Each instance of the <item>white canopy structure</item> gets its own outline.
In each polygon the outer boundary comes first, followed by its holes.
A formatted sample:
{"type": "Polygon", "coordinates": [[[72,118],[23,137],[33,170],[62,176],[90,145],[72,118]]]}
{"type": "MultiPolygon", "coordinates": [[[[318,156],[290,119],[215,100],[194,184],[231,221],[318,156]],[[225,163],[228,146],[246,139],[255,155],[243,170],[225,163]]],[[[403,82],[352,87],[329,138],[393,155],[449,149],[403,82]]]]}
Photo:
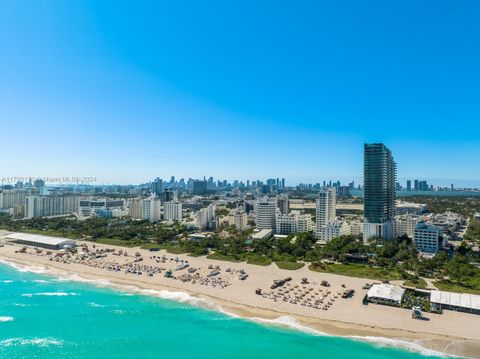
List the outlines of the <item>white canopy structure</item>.
{"type": "Polygon", "coordinates": [[[39,247],[56,250],[68,247],[72,247],[76,246],[76,241],[71,239],[54,237],[39,235],[35,234],[21,233],[11,233],[4,236],[5,240],[24,245],[39,247]]]}
{"type": "Polygon", "coordinates": [[[463,293],[456,293],[441,291],[432,291],[430,299],[431,303],[439,305],[447,309],[461,310],[462,311],[476,312],[480,313],[480,295],[469,294],[463,293]]]}
{"type": "Polygon", "coordinates": [[[374,284],[369,290],[367,294],[368,300],[373,302],[377,302],[390,303],[400,305],[403,299],[404,294],[406,290],[401,287],[389,284],[374,284]]]}

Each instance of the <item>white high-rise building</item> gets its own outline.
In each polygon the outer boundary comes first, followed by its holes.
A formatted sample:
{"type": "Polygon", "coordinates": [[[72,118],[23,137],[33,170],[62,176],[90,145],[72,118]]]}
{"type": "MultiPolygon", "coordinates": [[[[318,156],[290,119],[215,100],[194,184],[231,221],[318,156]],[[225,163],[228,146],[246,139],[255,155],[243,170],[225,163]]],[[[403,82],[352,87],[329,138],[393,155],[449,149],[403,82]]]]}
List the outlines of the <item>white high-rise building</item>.
{"type": "Polygon", "coordinates": [[[246,229],[248,225],[248,215],[242,210],[238,210],[233,213],[229,214],[228,219],[228,221],[229,225],[233,225],[234,226],[240,231],[242,231],[246,229]]]}
{"type": "Polygon", "coordinates": [[[141,219],[144,220],[149,220],[150,216],[150,200],[146,199],[144,199],[143,201],[142,199],[141,215],[141,219]]]}
{"type": "Polygon", "coordinates": [[[174,220],[181,221],[182,219],[182,203],[174,201],[172,201],[164,203],[164,217],[165,221],[176,221],[174,220]]]}
{"type": "Polygon", "coordinates": [[[160,198],[156,197],[150,199],[150,216],[149,220],[152,222],[160,221],[161,219],[161,202],[160,198]]]}
{"type": "Polygon", "coordinates": [[[200,210],[196,212],[195,217],[196,215],[196,226],[202,229],[210,228],[214,226],[212,222],[214,222],[216,218],[215,211],[216,207],[215,204],[209,204],[208,207],[200,209],[200,210]]]}
{"type": "Polygon", "coordinates": [[[334,221],[336,217],[336,189],[333,187],[327,187],[320,191],[317,199],[316,206],[316,236],[322,239],[320,234],[324,233],[323,227],[334,221]]]}
{"type": "Polygon", "coordinates": [[[29,191],[24,189],[13,189],[11,190],[2,190],[0,193],[0,210],[5,209],[12,209],[19,205],[25,205],[25,198],[29,195],[29,191]]]}
{"type": "Polygon", "coordinates": [[[325,225],[332,221],[336,219],[336,189],[333,187],[329,187],[320,191],[317,199],[316,206],[316,221],[317,227],[325,225]]]}
{"type": "Polygon", "coordinates": [[[25,218],[44,217],[66,215],[77,213],[79,206],[80,196],[60,195],[62,196],[27,196],[25,199],[25,218]]]}
{"type": "Polygon", "coordinates": [[[395,237],[401,237],[406,235],[410,238],[414,239],[414,233],[416,225],[420,222],[420,217],[413,215],[408,214],[406,215],[395,216],[395,237]]]}
{"type": "Polygon", "coordinates": [[[277,203],[277,207],[281,214],[285,215],[289,213],[289,200],[288,195],[282,194],[284,195],[278,195],[276,198],[277,203]]]}
{"type": "Polygon", "coordinates": [[[137,198],[130,201],[129,208],[129,216],[134,219],[143,220],[147,220],[151,222],[155,222],[161,220],[161,202],[159,198],[155,197],[151,197],[146,199],[137,198]]]}
{"type": "Polygon", "coordinates": [[[258,200],[255,206],[256,228],[260,230],[266,229],[275,230],[276,226],[276,202],[268,199],[261,199],[263,200],[258,200]]]}
{"type": "Polygon", "coordinates": [[[129,215],[131,218],[140,220],[143,219],[143,200],[140,198],[134,198],[136,199],[132,199],[129,203],[129,215]]]}

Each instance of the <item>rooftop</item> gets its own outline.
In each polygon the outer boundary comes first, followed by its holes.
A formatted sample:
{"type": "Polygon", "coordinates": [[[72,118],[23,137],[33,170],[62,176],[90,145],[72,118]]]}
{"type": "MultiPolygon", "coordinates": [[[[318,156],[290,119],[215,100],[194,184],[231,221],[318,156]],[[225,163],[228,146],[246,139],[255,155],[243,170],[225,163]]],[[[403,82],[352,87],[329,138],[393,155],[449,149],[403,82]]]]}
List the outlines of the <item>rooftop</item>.
{"type": "Polygon", "coordinates": [[[480,295],[469,294],[463,293],[456,293],[441,291],[431,291],[431,302],[434,303],[441,304],[470,309],[480,310],[480,295]]]}
{"type": "Polygon", "coordinates": [[[392,301],[398,302],[400,303],[403,297],[405,290],[401,287],[389,284],[374,284],[369,290],[367,294],[368,298],[380,298],[392,301]]]}
{"type": "Polygon", "coordinates": [[[54,246],[63,244],[67,242],[72,242],[73,240],[66,238],[57,237],[53,237],[35,234],[21,233],[9,233],[4,236],[5,239],[10,240],[21,240],[33,242],[41,243],[54,246]]]}

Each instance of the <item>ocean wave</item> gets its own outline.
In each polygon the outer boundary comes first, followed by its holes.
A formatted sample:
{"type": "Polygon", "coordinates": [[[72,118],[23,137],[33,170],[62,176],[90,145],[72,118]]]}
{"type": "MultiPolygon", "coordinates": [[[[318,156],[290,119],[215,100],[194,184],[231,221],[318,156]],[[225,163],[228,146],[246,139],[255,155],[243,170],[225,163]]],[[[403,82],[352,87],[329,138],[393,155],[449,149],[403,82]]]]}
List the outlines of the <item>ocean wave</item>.
{"type": "Polygon", "coordinates": [[[90,302],[87,304],[91,307],[105,307],[105,306],[94,302],[90,302]]]}
{"type": "Polygon", "coordinates": [[[11,280],[3,280],[2,283],[8,284],[9,283],[13,283],[13,281],[11,280]]]}
{"type": "MultiPolygon", "coordinates": [[[[306,333],[319,336],[328,336],[328,334],[314,329],[307,326],[303,325],[294,318],[289,316],[281,316],[275,319],[268,319],[256,317],[246,318],[242,318],[259,323],[272,325],[277,326],[285,327],[306,333]]],[[[228,315],[232,315],[227,312],[223,312],[228,315]]],[[[233,315],[237,318],[239,316],[233,315]]]]}
{"type": "Polygon", "coordinates": [[[381,347],[397,348],[410,351],[419,353],[425,356],[450,357],[454,357],[446,353],[441,352],[426,348],[415,341],[411,341],[407,340],[382,337],[368,336],[346,336],[346,337],[354,340],[363,341],[369,342],[381,347]]]}
{"type": "Polygon", "coordinates": [[[27,307],[31,306],[29,304],[21,303],[13,303],[14,306],[19,307],[27,307]]]}
{"type": "Polygon", "coordinates": [[[44,280],[34,280],[31,282],[36,283],[48,283],[48,281],[44,280]]]}
{"type": "Polygon", "coordinates": [[[14,321],[14,318],[10,316],[0,316],[0,322],[9,322],[14,321]]]}
{"type": "Polygon", "coordinates": [[[9,265],[7,266],[13,267],[16,271],[21,272],[23,273],[28,272],[39,274],[46,274],[50,272],[51,271],[47,268],[38,266],[23,265],[19,265],[16,263],[8,261],[9,260],[0,259],[0,264],[9,265]]]}
{"type": "Polygon", "coordinates": [[[62,345],[63,341],[57,339],[47,338],[33,338],[29,339],[19,338],[9,338],[11,339],[6,339],[2,341],[0,341],[0,346],[10,347],[11,346],[25,345],[34,346],[45,347],[53,345],[62,345]]]}
{"type": "Polygon", "coordinates": [[[26,297],[39,296],[75,296],[80,295],[76,293],[58,292],[43,292],[41,293],[25,293],[20,296],[26,297]]]}

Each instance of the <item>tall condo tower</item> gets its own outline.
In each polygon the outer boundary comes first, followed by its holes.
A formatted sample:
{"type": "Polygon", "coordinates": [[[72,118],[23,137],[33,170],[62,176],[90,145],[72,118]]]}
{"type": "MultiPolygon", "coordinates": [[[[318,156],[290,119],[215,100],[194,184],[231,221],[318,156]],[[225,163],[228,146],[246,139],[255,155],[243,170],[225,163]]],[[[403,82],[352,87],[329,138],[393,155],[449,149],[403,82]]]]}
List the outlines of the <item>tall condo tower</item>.
{"type": "Polygon", "coordinates": [[[373,144],[364,144],[364,215],[365,219],[364,224],[364,240],[374,237],[382,237],[386,239],[393,239],[394,235],[396,189],[395,190],[396,176],[396,165],[391,152],[383,143],[377,143],[373,144]]]}

